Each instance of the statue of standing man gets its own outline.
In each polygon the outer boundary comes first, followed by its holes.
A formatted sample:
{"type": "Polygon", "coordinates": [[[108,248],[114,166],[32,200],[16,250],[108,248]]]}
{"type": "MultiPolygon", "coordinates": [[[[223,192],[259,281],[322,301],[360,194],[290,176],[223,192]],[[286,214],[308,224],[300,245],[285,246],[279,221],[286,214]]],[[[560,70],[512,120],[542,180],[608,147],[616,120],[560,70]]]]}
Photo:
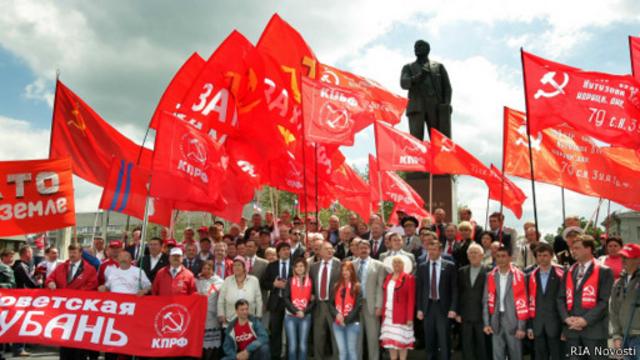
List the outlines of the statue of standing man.
{"type": "Polygon", "coordinates": [[[424,132],[425,122],[429,132],[433,127],[448,137],[451,137],[451,100],[452,90],[448,75],[443,65],[434,61],[429,60],[430,47],[429,43],[423,40],[417,40],[414,46],[414,51],[417,58],[415,62],[405,65],[402,70],[400,82],[402,88],[408,90],[408,105],[406,111],[409,121],[409,128],[412,135],[420,140],[424,140],[424,132]]]}

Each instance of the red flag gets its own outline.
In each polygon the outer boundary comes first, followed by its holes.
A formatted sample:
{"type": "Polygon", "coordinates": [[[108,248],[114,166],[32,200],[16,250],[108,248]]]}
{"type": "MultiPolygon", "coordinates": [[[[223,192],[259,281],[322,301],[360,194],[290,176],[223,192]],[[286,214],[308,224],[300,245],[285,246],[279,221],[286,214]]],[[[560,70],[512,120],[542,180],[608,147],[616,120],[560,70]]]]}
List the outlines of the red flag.
{"type": "MultiPolygon", "coordinates": [[[[136,163],[142,147],[121,134],[107,123],[82,100],[62,83],[58,81],[56,85],[56,94],[53,115],[50,151],[50,158],[72,157],[73,173],[86,180],[99,186],[104,186],[107,181],[111,165],[112,157],[123,159],[136,163]]],[[[151,162],[152,151],[143,147],[140,165],[148,167],[151,162]]]]}
{"type": "Polygon", "coordinates": [[[74,192],[72,179],[71,162],[69,158],[50,160],[11,161],[0,162],[0,236],[20,235],[62,228],[75,225],[74,192]]]}
{"type": "Polygon", "coordinates": [[[407,105],[407,98],[396,95],[387,90],[381,85],[374,81],[328,65],[323,64],[319,64],[320,81],[345,88],[361,94],[369,103],[371,117],[362,117],[356,120],[355,125],[356,132],[360,131],[375,121],[382,121],[394,125],[399,123],[407,105]]]}
{"type": "Polygon", "coordinates": [[[160,117],[163,112],[180,112],[181,105],[181,101],[196,79],[204,67],[206,62],[199,54],[193,53],[177,72],[165,90],[157,106],[150,123],[149,128],[157,129],[157,123],[160,117]]]}
{"type": "Polygon", "coordinates": [[[430,148],[432,156],[431,163],[433,174],[448,174],[469,175],[485,181],[489,178],[490,170],[483,163],[450,139],[435,129],[431,129],[431,144],[430,148]]]}
{"type": "MultiPolygon", "coordinates": [[[[113,159],[109,178],[104,188],[99,206],[100,209],[115,211],[142,219],[144,218],[145,205],[148,191],[148,187],[151,171],[137,166],[133,163],[118,159],[113,159]]],[[[150,221],[157,224],[165,226],[169,226],[171,222],[172,208],[171,202],[157,198],[151,197],[148,212],[150,221]]]]}
{"type": "Polygon", "coordinates": [[[371,190],[368,184],[347,164],[345,162],[333,172],[332,179],[331,200],[337,200],[342,206],[356,213],[366,221],[368,221],[371,213],[371,207],[370,194],[371,190]]]}
{"type": "Polygon", "coordinates": [[[374,207],[378,207],[380,200],[380,190],[382,193],[382,200],[391,201],[402,206],[423,208],[425,203],[418,193],[397,174],[392,171],[379,171],[378,165],[376,159],[371,155],[369,155],[369,175],[371,187],[371,200],[374,207]]]}
{"type": "Polygon", "coordinates": [[[256,48],[265,56],[266,87],[265,92],[270,116],[273,118],[273,123],[278,124],[296,137],[301,131],[302,102],[301,83],[303,75],[315,79],[317,72],[317,59],[313,52],[301,35],[290,25],[281,18],[278,14],[274,14],[265,28],[258,42],[256,48]]]}
{"type": "Polygon", "coordinates": [[[596,72],[589,72],[550,61],[522,51],[523,72],[525,81],[525,93],[527,102],[530,131],[534,133],[549,127],[554,127],[566,123],[579,131],[609,144],[632,148],[640,148],[640,101],[637,96],[638,84],[630,75],[613,75],[596,72]]]}
{"type": "Polygon", "coordinates": [[[502,202],[505,207],[511,210],[519,220],[522,216],[522,206],[527,197],[522,190],[510,180],[498,169],[493,165],[491,165],[490,172],[490,177],[486,182],[489,189],[489,195],[490,199],[500,202],[502,202]]]}
{"type": "Polygon", "coordinates": [[[428,151],[429,147],[429,143],[425,141],[421,141],[409,134],[398,130],[380,122],[376,122],[375,127],[376,145],[379,165],[382,170],[409,171],[429,171],[429,156],[428,151]]]}
{"type": "Polygon", "coordinates": [[[640,37],[629,36],[629,42],[631,61],[632,73],[636,81],[640,82],[640,37]]]}
{"type": "Polygon", "coordinates": [[[153,164],[153,178],[151,184],[151,195],[165,199],[180,201],[209,203],[219,196],[219,191],[224,175],[227,160],[223,153],[222,148],[209,137],[181,120],[173,114],[164,113],[160,120],[157,131],[153,164]]]}
{"type": "MultiPolygon", "coordinates": [[[[535,180],[563,187],[587,195],[605,198],[624,204],[640,203],[640,172],[624,165],[624,162],[619,162],[618,157],[633,159],[638,157],[633,150],[617,148],[600,148],[588,137],[579,133],[568,126],[564,125],[531,134],[532,153],[535,175],[535,180]]],[[[530,166],[525,114],[505,107],[504,118],[504,149],[505,173],[511,175],[530,179],[530,166]]]]}
{"type": "Polygon", "coordinates": [[[400,210],[409,215],[414,216],[421,222],[423,218],[429,218],[433,219],[432,215],[423,207],[409,206],[404,205],[399,207],[399,204],[395,204],[391,212],[390,218],[386,220],[388,224],[399,224],[401,219],[398,218],[397,211],[400,210]]]}
{"type": "Polygon", "coordinates": [[[361,95],[353,91],[304,77],[302,81],[304,128],[306,141],[351,146],[354,142],[356,119],[366,116],[368,103],[361,95]]]}

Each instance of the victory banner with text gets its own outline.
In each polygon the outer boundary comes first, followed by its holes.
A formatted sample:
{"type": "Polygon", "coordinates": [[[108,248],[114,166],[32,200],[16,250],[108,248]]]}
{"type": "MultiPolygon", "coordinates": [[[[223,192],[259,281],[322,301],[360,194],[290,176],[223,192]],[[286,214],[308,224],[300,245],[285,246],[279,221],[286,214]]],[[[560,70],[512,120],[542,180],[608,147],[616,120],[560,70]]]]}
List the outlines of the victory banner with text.
{"type": "Polygon", "coordinates": [[[206,297],[200,295],[184,296],[150,296],[140,297],[131,295],[70,290],[58,290],[54,291],[41,289],[25,290],[1,290],[0,295],[0,343],[35,343],[53,346],[61,346],[140,356],[160,357],[175,356],[201,357],[206,314],[206,297]]]}
{"type": "Polygon", "coordinates": [[[55,160],[40,160],[0,162],[0,236],[17,235],[41,232],[75,225],[74,194],[72,179],[71,161],[69,158],[55,160]]]}

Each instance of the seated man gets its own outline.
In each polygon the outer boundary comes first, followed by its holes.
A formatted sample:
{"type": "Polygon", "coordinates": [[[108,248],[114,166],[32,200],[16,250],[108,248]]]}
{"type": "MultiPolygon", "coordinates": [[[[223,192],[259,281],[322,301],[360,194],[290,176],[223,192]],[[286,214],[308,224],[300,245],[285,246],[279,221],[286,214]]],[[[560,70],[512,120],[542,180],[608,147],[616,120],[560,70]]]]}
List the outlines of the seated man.
{"type": "Polygon", "coordinates": [[[249,314],[249,304],[245,299],[240,299],[235,303],[236,318],[231,321],[225,331],[225,337],[223,345],[224,355],[223,360],[234,360],[239,359],[250,360],[270,359],[269,338],[268,333],[259,319],[249,314]]]}

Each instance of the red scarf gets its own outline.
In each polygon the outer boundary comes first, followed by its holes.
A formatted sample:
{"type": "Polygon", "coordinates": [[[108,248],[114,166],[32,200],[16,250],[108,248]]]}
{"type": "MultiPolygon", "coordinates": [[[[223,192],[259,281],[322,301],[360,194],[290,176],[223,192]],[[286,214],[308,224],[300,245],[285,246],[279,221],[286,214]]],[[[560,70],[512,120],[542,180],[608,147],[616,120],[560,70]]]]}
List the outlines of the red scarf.
{"type": "MultiPolygon", "coordinates": [[[[529,313],[527,306],[527,301],[524,280],[524,274],[518,269],[511,264],[510,267],[510,271],[513,275],[512,280],[512,286],[517,318],[520,320],[527,320],[529,313]]],[[[488,289],[488,299],[489,313],[493,315],[495,311],[496,293],[495,275],[499,268],[497,267],[490,272],[487,285],[488,289]]]]}
{"type": "MultiPolygon", "coordinates": [[[[591,309],[595,307],[597,300],[599,277],[600,267],[593,258],[591,262],[593,270],[589,278],[583,279],[582,294],[582,307],[586,309],[591,309]]],[[[571,311],[573,307],[575,288],[573,277],[573,273],[579,264],[576,263],[569,269],[566,286],[566,298],[567,310],[571,311]]],[[[586,269],[585,274],[586,276],[586,269]]]]}
{"type": "Polygon", "coordinates": [[[312,287],[309,275],[306,275],[302,283],[297,275],[291,279],[291,300],[294,306],[300,311],[304,311],[308,305],[311,297],[312,287]]]}
{"type": "Polygon", "coordinates": [[[355,305],[355,298],[352,294],[352,287],[351,283],[348,283],[347,286],[341,285],[338,289],[335,296],[335,304],[336,308],[341,315],[345,317],[352,311],[355,305]]]}
{"type": "MultiPolygon", "coordinates": [[[[536,304],[537,284],[536,277],[538,272],[540,268],[538,266],[531,274],[528,285],[529,297],[529,318],[535,318],[536,314],[536,304]]],[[[563,271],[560,267],[552,265],[550,271],[553,270],[561,280],[563,276],[563,271]]]]}

